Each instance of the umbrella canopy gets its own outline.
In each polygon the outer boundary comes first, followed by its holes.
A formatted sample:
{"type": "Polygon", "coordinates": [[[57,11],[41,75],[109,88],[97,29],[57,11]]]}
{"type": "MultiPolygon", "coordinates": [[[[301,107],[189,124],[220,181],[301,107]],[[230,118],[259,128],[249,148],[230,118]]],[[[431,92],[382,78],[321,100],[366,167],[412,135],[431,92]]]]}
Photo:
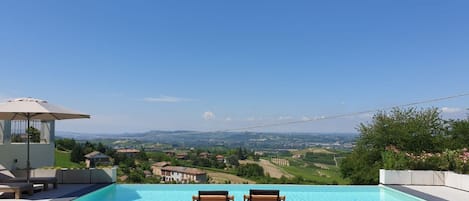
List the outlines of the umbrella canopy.
{"type": "MultiPolygon", "coordinates": [[[[27,125],[26,132],[28,132],[30,125],[30,120],[36,119],[39,120],[58,120],[67,119],[86,118],[90,118],[90,115],[80,113],[69,110],[62,107],[50,104],[46,101],[38,99],[30,98],[19,98],[17,99],[11,100],[6,103],[0,105],[0,120],[27,120],[27,125]]],[[[27,142],[27,181],[29,184],[30,178],[30,171],[31,167],[30,162],[30,136],[28,133],[27,142]]]]}
{"type": "Polygon", "coordinates": [[[49,120],[76,119],[77,118],[90,118],[90,115],[84,114],[77,112],[58,106],[50,104],[46,101],[38,99],[30,98],[20,98],[12,100],[0,105],[0,120],[28,120],[28,115],[30,120],[32,119],[49,120]]]}

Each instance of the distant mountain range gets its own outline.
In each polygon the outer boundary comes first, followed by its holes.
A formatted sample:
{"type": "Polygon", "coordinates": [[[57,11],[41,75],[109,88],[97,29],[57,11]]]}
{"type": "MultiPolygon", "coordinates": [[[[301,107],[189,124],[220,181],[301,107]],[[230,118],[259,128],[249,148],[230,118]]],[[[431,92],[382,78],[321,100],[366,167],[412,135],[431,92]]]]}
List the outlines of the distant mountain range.
{"type": "Polygon", "coordinates": [[[217,146],[240,147],[238,146],[251,147],[274,148],[276,149],[283,148],[287,149],[292,148],[303,148],[317,145],[328,146],[341,146],[352,143],[358,135],[357,133],[284,133],[262,132],[204,132],[180,130],[174,131],[166,131],[154,130],[152,131],[137,133],[104,134],[96,133],[84,133],[57,131],[55,135],[59,138],[73,138],[77,140],[128,140],[145,143],[158,143],[169,144],[175,146],[217,146]]]}

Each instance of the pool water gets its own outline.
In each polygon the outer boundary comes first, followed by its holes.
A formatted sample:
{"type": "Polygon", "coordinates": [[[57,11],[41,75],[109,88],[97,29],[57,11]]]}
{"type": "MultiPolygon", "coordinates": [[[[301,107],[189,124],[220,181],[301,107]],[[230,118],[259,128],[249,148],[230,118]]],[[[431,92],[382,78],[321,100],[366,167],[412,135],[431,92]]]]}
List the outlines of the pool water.
{"type": "Polygon", "coordinates": [[[251,185],[245,184],[239,185],[229,184],[225,185],[219,184],[165,184],[113,184],[76,199],[76,201],[170,201],[191,201],[192,195],[196,195],[199,190],[228,190],[230,195],[234,195],[235,201],[243,201],[243,195],[249,193],[249,189],[276,189],[280,190],[280,194],[286,196],[286,201],[421,201],[423,200],[383,186],[327,186],[305,185],[251,185]]]}

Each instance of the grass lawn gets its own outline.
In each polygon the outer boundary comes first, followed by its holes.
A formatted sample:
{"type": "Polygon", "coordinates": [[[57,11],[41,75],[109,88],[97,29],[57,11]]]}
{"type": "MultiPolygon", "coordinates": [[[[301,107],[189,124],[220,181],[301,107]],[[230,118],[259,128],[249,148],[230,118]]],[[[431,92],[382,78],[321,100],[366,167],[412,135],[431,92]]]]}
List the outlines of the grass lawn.
{"type": "Polygon", "coordinates": [[[83,167],[82,165],[70,161],[70,152],[62,151],[55,150],[55,167],[68,168],[78,168],[83,167]]]}
{"type": "Polygon", "coordinates": [[[347,180],[343,179],[340,175],[339,169],[337,167],[333,166],[329,166],[329,169],[324,169],[315,167],[307,166],[309,167],[293,166],[289,166],[287,167],[282,167],[283,169],[289,173],[298,177],[300,176],[304,178],[305,179],[315,181],[326,184],[347,184],[351,183],[347,180]]]}
{"type": "Polygon", "coordinates": [[[304,179],[318,182],[320,184],[350,184],[350,181],[341,177],[339,168],[333,165],[322,164],[318,162],[314,161],[307,161],[300,159],[289,159],[290,163],[290,166],[281,167],[286,171],[291,174],[295,176],[304,178],[304,179]]]}

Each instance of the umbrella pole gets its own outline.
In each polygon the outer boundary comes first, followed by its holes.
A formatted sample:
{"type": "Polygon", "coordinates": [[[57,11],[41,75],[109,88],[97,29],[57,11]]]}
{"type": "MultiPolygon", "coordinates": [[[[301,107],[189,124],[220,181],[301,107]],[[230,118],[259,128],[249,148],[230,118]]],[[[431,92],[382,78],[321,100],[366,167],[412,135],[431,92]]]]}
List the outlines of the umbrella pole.
{"type": "Polygon", "coordinates": [[[26,177],[27,183],[30,183],[30,168],[31,170],[30,161],[30,131],[29,133],[30,127],[30,114],[27,114],[27,131],[26,129],[27,137],[27,169],[26,167],[27,173],[26,177]]]}

